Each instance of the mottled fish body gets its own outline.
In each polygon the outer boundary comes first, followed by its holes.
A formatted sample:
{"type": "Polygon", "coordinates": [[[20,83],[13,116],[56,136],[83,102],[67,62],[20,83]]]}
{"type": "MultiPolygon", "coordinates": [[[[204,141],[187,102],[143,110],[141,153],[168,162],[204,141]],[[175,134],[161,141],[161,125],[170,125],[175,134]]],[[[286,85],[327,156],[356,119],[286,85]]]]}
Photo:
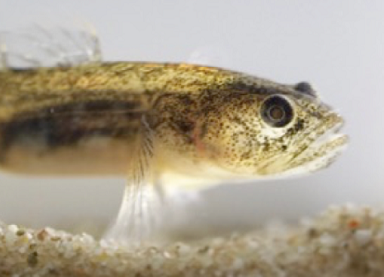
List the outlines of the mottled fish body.
{"type": "MultiPolygon", "coordinates": [[[[181,176],[185,179],[206,179],[210,183],[231,179],[280,177],[308,173],[328,166],[347,144],[347,137],[339,132],[344,120],[331,107],[323,103],[309,84],[305,82],[287,85],[225,69],[182,63],[108,62],[100,61],[97,42],[95,55],[76,64],[63,54],[64,60],[51,67],[17,68],[8,65],[9,52],[0,45],[0,64],[4,66],[0,74],[0,168],[15,173],[46,175],[126,175],[128,180],[125,198],[116,225],[111,231],[112,237],[135,238],[153,232],[153,210],[144,212],[148,207],[155,206],[155,198],[164,197],[159,191],[159,184],[164,182],[166,176],[181,176]]],[[[180,185],[179,179],[171,177],[165,185],[180,185]]],[[[96,38],[91,35],[91,41],[96,42],[96,38]]],[[[20,56],[27,60],[31,58],[20,56]]]]}
{"type": "MultiPolygon", "coordinates": [[[[166,64],[117,62],[113,63],[98,63],[68,67],[29,69],[12,69],[0,72],[0,162],[3,168],[11,171],[34,174],[126,174],[135,140],[139,138],[142,118],[155,123],[165,143],[172,140],[171,148],[180,147],[175,156],[190,155],[190,163],[197,164],[205,159],[218,159],[218,149],[208,157],[202,158],[202,153],[226,143],[224,156],[233,155],[239,164],[253,164],[254,169],[265,162],[263,158],[277,157],[294,151],[298,144],[295,139],[300,133],[315,136],[318,130],[312,130],[315,122],[311,122],[311,116],[319,122],[329,114],[338,125],[343,120],[319,101],[309,84],[285,85],[239,73],[221,69],[187,64],[166,64]],[[281,113],[289,105],[292,113],[288,122],[282,126],[274,126],[265,120],[261,111],[262,105],[271,95],[281,102],[281,113]],[[299,117],[294,105],[307,104],[307,112],[299,117]],[[226,128],[227,132],[221,135],[219,126],[226,128]],[[252,103],[254,107],[249,107],[253,114],[244,108],[252,103]],[[168,138],[164,138],[164,128],[168,129],[168,138]],[[231,149],[230,144],[243,143],[231,149]],[[205,146],[203,140],[211,141],[205,146]],[[209,132],[210,127],[216,131],[209,132]]],[[[159,157],[163,164],[174,164],[159,157]]],[[[186,172],[177,165],[177,170],[186,172]]],[[[261,171],[254,174],[265,175],[261,171]]]]}

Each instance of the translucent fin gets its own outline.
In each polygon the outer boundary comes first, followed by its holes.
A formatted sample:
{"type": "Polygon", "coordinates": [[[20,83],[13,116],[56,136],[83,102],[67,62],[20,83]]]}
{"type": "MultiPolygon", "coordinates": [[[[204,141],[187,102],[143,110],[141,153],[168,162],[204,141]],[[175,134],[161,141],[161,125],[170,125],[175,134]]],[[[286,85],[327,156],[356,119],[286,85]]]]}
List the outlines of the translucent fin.
{"type": "Polygon", "coordinates": [[[230,60],[227,49],[225,49],[222,47],[218,45],[207,45],[202,47],[201,47],[192,52],[188,60],[187,60],[189,63],[210,66],[230,68],[231,67],[230,60]]]}
{"type": "Polygon", "coordinates": [[[0,40],[2,48],[0,58],[1,64],[1,68],[8,68],[19,67],[23,68],[38,67],[70,66],[93,62],[100,62],[102,58],[99,41],[95,30],[90,24],[84,23],[80,23],[71,27],[69,26],[63,27],[51,25],[44,26],[36,24],[28,28],[16,31],[4,31],[0,32],[0,40]]]}
{"type": "Polygon", "coordinates": [[[142,136],[137,140],[137,152],[132,160],[131,168],[127,184],[125,189],[125,193],[119,213],[114,224],[103,238],[108,239],[117,240],[124,243],[133,244],[139,243],[153,238],[160,224],[161,212],[164,208],[160,207],[164,204],[164,197],[162,189],[160,185],[157,181],[153,166],[153,137],[152,133],[144,119],[142,136]]]}
{"type": "Polygon", "coordinates": [[[4,70],[8,67],[7,64],[7,50],[5,42],[2,41],[0,36],[0,71],[3,70],[4,70]]]}

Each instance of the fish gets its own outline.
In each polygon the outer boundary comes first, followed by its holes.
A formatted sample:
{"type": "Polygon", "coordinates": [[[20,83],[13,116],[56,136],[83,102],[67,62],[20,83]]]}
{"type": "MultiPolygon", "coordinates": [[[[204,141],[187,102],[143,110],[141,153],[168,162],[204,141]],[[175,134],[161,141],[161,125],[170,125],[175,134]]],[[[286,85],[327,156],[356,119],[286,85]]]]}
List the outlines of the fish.
{"type": "MultiPolygon", "coordinates": [[[[3,43],[1,54],[3,67],[0,73],[0,169],[11,173],[49,176],[54,175],[126,176],[127,184],[123,204],[114,228],[113,237],[138,238],[154,229],[154,202],[164,202],[164,188],[181,179],[172,176],[178,176],[191,181],[199,179],[204,180],[200,186],[196,180],[196,187],[200,189],[224,181],[249,179],[282,178],[314,172],[330,165],[347,145],[348,136],[340,132],[345,120],[330,106],[322,101],[315,89],[307,82],[284,84],[233,70],[188,63],[109,61],[102,61],[97,42],[93,57],[76,62],[70,59],[68,63],[59,62],[52,66],[13,67],[6,63],[10,55],[3,43]],[[166,182],[164,176],[171,176],[166,182]]],[[[91,32],[92,42],[97,40],[91,32]]]]}

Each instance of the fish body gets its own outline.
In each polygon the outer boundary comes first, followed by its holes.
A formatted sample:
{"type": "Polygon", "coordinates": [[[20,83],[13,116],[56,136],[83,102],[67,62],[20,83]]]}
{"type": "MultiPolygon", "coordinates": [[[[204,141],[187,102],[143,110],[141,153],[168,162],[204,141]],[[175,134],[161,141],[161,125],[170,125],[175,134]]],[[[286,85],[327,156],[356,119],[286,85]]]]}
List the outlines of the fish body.
{"type": "MultiPolygon", "coordinates": [[[[159,145],[155,155],[158,171],[176,171],[190,176],[202,171],[206,175],[241,176],[262,176],[281,173],[304,165],[299,159],[311,161],[313,157],[305,157],[304,152],[299,154],[299,149],[310,147],[317,136],[342,123],[342,118],[321,102],[308,84],[284,85],[245,74],[217,68],[186,64],[117,62],[113,63],[97,63],[68,67],[25,69],[12,69],[0,72],[0,163],[2,168],[10,171],[33,174],[113,174],[124,175],[127,171],[127,165],[133,157],[132,150],[140,137],[142,120],[146,120],[155,135],[155,144],[159,145]],[[291,115],[285,114],[289,121],[283,126],[273,126],[262,113],[263,104],[272,97],[271,104],[286,114],[284,104],[291,110],[291,115]]],[[[345,136],[338,136],[336,142],[341,145],[345,143],[345,136]]],[[[324,159],[322,167],[328,163],[324,159]]]]}
{"type": "Polygon", "coordinates": [[[106,237],[130,242],[153,236],[156,232],[167,195],[165,187],[188,185],[195,188],[233,179],[256,179],[306,174],[328,166],[338,155],[347,143],[347,136],[338,132],[345,121],[329,106],[323,103],[311,85],[305,82],[289,85],[226,69],[183,63],[113,62],[102,62],[97,38],[93,32],[79,32],[80,43],[68,32],[62,29],[55,33],[68,41],[61,46],[53,33],[40,28],[36,39],[27,32],[23,36],[29,44],[40,47],[40,54],[58,62],[46,66],[44,61],[19,52],[13,53],[0,41],[0,107],[0,169],[10,172],[43,176],[56,175],[88,175],[92,176],[115,175],[125,175],[127,180],[124,198],[116,221],[106,237]],[[14,57],[33,63],[33,67],[11,66],[9,61],[14,57]],[[65,49],[71,47],[75,50],[73,55],[65,49]]]}

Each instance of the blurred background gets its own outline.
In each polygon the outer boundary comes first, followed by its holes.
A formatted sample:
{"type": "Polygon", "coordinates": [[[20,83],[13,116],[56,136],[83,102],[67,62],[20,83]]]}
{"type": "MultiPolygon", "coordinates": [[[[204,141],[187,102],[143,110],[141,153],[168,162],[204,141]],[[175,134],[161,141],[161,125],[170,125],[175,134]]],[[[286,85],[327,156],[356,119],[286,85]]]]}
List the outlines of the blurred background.
{"type": "MultiPolygon", "coordinates": [[[[330,168],[312,175],[294,179],[238,184],[226,184],[203,191],[201,201],[189,205],[187,218],[190,225],[219,227],[223,229],[236,229],[276,219],[294,222],[300,218],[318,213],[331,204],[353,203],[382,206],[384,195],[384,4],[382,0],[330,1],[300,0],[282,1],[208,1],[204,0],[184,1],[106,1],[86,0],[80,1],[24,0],[12,1],[0,0],[0,30],[13,30],[39,20],[47,14],[54,17],[64,15],[84,19],[94,25],[98,32],[105,60],[150,61],[205,61],[211,65],[225,67],[285,83],[308,81],[314,84],[323,100],[336,108],[346,118],[347,124],[344,130],[351,138],[349,148],[330,168]]],[[[92,226],[105,225],[115,217],[120,205],[124,187],[124,179],[40,179],[0,174],[0,221],[36,227],[49,226],[68,229],[76,225],[81,232],[92,226]]]]}

